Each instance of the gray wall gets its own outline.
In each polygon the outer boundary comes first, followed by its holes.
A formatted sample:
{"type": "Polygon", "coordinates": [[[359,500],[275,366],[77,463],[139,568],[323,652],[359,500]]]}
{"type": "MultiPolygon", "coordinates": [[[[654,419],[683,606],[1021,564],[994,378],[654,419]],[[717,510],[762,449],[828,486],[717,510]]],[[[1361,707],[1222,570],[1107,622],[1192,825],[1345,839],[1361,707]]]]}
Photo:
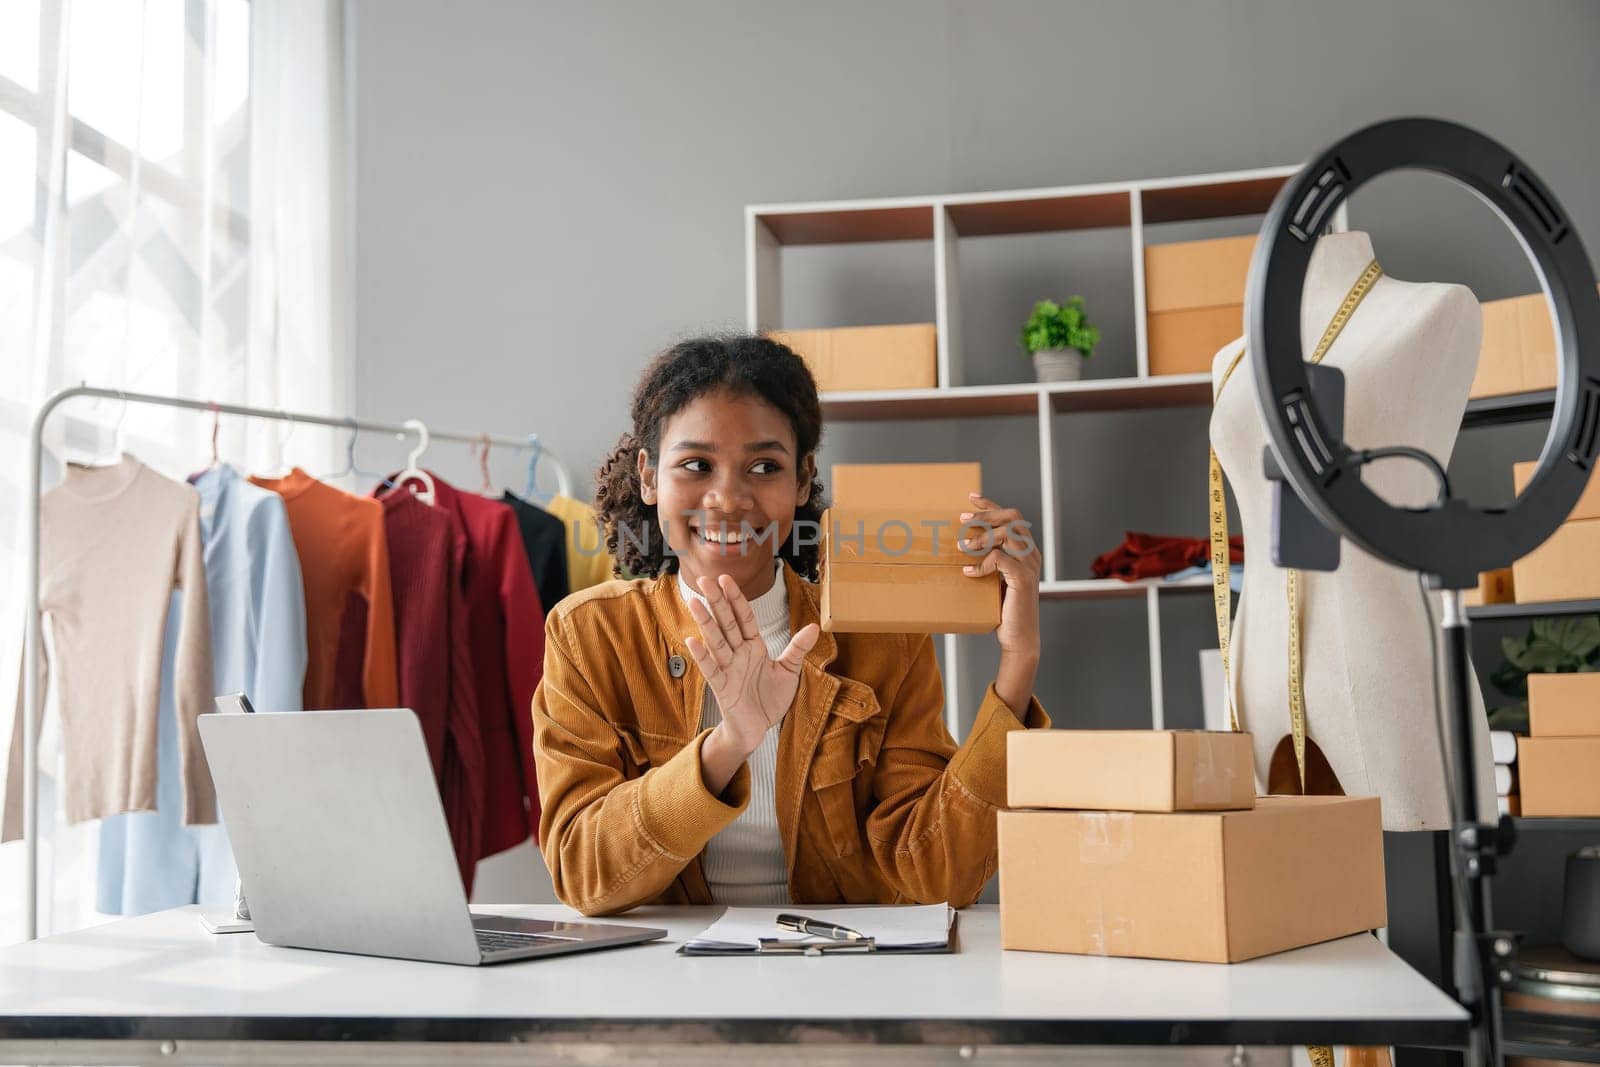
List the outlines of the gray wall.
{"type": "MultiPolygon", "coordinates": [[[[1600,127],[1592,116],[1600,91],[1600,4],[1447,0],[1020,3],[439,3],[434,0],[354,0],[356,222],[355,393],[361,413],[512,433],[538,431],[581,472],[592,470],[626,426],[629,387],[644,360],[679,336],[743,325],[745,203],[983,190],[1195,173],[1295,162],[1353,128],[1398,114],[1438,115],[1481,127],[1526,156],[1564,201],[1580,231],[1600,243],[1600,127]]],[[[1062,575],[1078,576],[1127,529],[1204,533],[1204,413],[1176,412],[1062,417],[1056,427],[1062,478],[1062,575]]],[[[968,350],[975,381],[1027,378],[1012,338],[1031,300],[1048,292],[1087,292],[1108,334],[1095,374],[1133,372],[1125,233],[970,241],[962,248],[968,350]]],[[[1371,231],[1386,267],[1399,278],[1465,281],[1486,299],[1532,289],[1513,245],[1464,194],[1422,176],[1390,176],[1354,200],[1353,222],[1371,231]]],[[[1038,690],[1065,725],[1136,725],[1145,705],[1144,610],[1135,602],[1048,605],[1044,618],[1051,656],[1038,690]]],[[[785,302],[790,326],[931,319],[931,256],[924,245],[787,252],[785,302]]],[[[993,494],[1038,515],[1034,427],[1029,420],[830,426],[824,460],[980,458],[993,494]]],[[[1171,598],[1165,628],[1169,722],[1199,724],[1195,648],[1214,643],[1205,596],[1171,598]]],[[[1504,445],[1477,439],[1467,451],[1490,465],[1488,492],[1509,491],[1507,457],[1529,448],[1526,433],[1504,445]]],[[[446,475],[477,484],[466,450],[431,456],[446,475]]],[[[974,673],[993,669],[992,641],[967,640],[974,673]]],[[[1172,228],[1160,240],[1240,230],[1172,228]]],[[[509,457],[497,458],[496,477],[518,481],[509,457]]]]}

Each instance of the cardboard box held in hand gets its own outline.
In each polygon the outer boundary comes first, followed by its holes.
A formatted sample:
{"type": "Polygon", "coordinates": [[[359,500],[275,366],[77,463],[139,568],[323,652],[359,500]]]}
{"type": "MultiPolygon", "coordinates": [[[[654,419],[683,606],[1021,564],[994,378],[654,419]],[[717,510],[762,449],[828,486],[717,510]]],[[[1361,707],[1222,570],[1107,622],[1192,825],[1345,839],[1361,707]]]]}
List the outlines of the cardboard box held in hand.
{"type": "Polygon", "coordinates": [[[821,624],[823,629],[835,632],[980,633],[993,631],[1000,621],[1001,576],[972,577],[962,569],[982,558],[962,551],[960,513],[975,510],[967,493],[981,490],[981,465],[974,463],[936,464],[835,465],[833,469],[834,504],[822,516],[821,624]]]}

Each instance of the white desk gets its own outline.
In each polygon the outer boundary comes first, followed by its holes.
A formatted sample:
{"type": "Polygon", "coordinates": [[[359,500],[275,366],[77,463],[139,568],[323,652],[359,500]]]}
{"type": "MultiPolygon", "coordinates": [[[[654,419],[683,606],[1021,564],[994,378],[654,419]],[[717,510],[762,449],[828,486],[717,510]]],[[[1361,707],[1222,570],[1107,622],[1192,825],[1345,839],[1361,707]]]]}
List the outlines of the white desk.
{"type": "MultiPolygon", "coordinates": [[[[0,949],[0,1062],[223,1062],[255,1058],[273,1042],[374,1041],[367,1058],[391,1064],[443,1058],[444,1043],[473,1042],[473,1057],[550,1061],[559,1048],[588,1063],[605,1051],[627,1059],[705,1061],[709,1046],[804,1046],[808,1063],[832,1062],[854,1047],[878,1065],[896,1061],[883,1046],[908,1046],[925,1061],[1005,1062],[1038,1045],[1281,1045],[1314,1043],[1461,1046],[1466,1039],[1466,1013],[1372,937],[1363,935],[1232,966],[1000,951],[997,911],[979,906],[961,913],[956,955],[811,958],[683,958],[674,947],[717,915],[716,908],[640,909],[621,921],[669,928],[668,942],[560,958],[472,968],[274,948],[250,936],[205,933],[192,909],[180,909],[0,949]]],[[[477,908],[520,916],[571,917],[564,907],[477,908]]],[[[759,1057],[777,1063],[784,1050],[768,1048],[759,1057]]]]}

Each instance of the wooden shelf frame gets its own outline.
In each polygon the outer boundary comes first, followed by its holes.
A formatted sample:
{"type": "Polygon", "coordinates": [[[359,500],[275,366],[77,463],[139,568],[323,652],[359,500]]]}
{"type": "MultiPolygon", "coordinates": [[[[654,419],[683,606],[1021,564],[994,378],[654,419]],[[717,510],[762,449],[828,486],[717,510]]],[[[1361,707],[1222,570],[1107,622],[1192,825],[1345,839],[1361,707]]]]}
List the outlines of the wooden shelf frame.
{"type": "MultiPolygon", "coordinates": [[[[939,418],[1030,417],[1036,418],[1042,514],[1037,529],[1044,553],[1041,598],[1053,602],[1143,598],[1147,614],[1151,726],[1164,725],[1160,603],[1163,596],[1210,591],[1210,580],[1124,582],[1060,578],[1053,420],[1058,414],[1210,405],[1211,386],[1209,373],[1157,376],[1149,374],[1143,265],[1148,225],[1262,214],[1298,165],[1191,176],[991,192],[746,206],[745,215],[746,257],[746,325],[751,331],[824,324],[784,322],[782,311],[782,250],[789,246],[932,240],[937,348],[936,388],[823,394],[824,417],[831,421],[890,421],[939,418]],[[969,385],[961,339],[962,306],[959,267],[961,241],[987,237],[1111,228],[1128,230],[1136,375],[1128,377],[1045,384],[969,385]]],[[[945,635],[943,651],[947,717],[953,734],[961,736],[961,643],[956,635],[945,635]]]]}

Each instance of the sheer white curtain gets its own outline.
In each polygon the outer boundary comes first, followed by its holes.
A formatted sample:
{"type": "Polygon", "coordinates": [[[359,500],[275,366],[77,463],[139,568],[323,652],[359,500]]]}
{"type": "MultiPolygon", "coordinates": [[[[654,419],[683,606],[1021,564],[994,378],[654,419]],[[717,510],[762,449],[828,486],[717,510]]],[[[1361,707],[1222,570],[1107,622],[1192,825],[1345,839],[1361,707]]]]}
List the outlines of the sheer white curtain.
{"type": "MultiPolygon", "coordinates": [[[[0,0],[0,563],[0,748],[8,742],[20,651],[27,439],[32,412],[52,391],[82,381],[112,388],[330,412],[346,411],[341,229],[344,137],[342,4],[323,0],[0,0]]],[[[174,479],[209,461],[211,424],[205,415],[107,402],[73,401],[56,416],[48,432],[47,487],[64,459],[108,461],[120,447],[174,479]]],[[[48,707],[41,757],[41,933],[91,923],[94,826],[66,827],[50,802],[58,764],[48,707]]],[[[343,448],[325,431],[287,428],[224,418],[220,436],[222,458],[248,469],[280,468],[289,460],[326,471],[343,448]]],[[[18,843],[0,847],[0,944],[20,937],[23,851],[18,843]]]]}

